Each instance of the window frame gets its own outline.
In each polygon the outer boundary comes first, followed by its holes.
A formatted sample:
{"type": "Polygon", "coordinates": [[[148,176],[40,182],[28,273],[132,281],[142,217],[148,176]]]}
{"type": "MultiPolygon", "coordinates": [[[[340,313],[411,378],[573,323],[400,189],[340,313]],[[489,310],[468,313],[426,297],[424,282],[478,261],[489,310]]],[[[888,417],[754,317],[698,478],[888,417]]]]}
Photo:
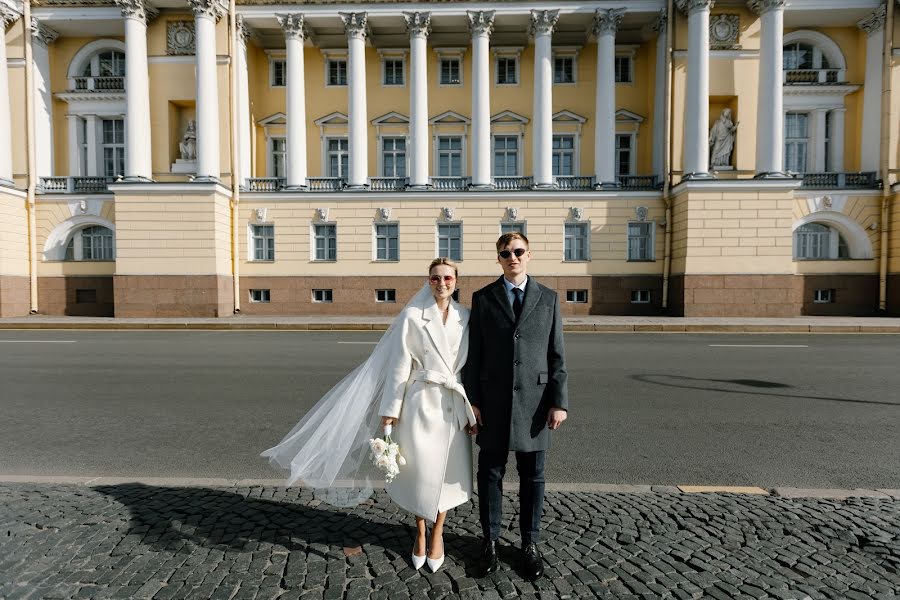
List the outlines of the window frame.
{"type": "Polygon", "coordinates": [[[561,54],[554,53],[553,58],[552,73],[553,85],[566,86],[576,85],[577,81],[577,59],[576,55],[571,53],[561,54]],[[571,65],[571,79],[567,81],[557,81],[557,61],[570,61],[571,65]]]}
{"type": "MultiPolygon", "coordinates": [[[[492,154],[491,167],[491,177],[521,177],[522,169],[522,140],[522,135],[514,133],[499,133],[491,135],[491,150],[492,154]],[[507,173],[501,174],[496,173],[497,141],[499,138],[516,139],[516,171],[512,174],[507,173]]],[[[507,158],[510,156],[508,148],[503,150],[507,158]]]]}
{"type": "Polygon", "coordinates": [[[435,240],[436,256],[446,256],[457,262],[463,262],[463,221],[449,221],[447,222],[437,222],[435,232],[436,236],[435,240]],[[447,241],[447,253],[442,253],[441,246],[442,236],[441,231],[442,227],[458,227],[458,255],[454,256],[452,252],[452,243],[453,237],[448,236],[444,237],[447,241]]]}
{"type": "Polygon", "coordinates": [[[463,84],[463,60],[461,56],[455,56],[446,55],[438,57],[438,85],[442,87],[461,87],[463,84]],[[444,81],[444,63],[452,61],[456,63],[457,79],[456,81],[444,81]]]}
{"type": "Polygon", "coordinates": [[[267,222],[265,223],[250,223],[248,229],[248,262],[270,263],[275,261],[275,228],[274,223],[267,222]],[[257,240],[263,243],[262,253],[258,256],[257,240]],[[259,233],[262,228],[268,228],[268,232],[259,233]],[[269,231],[271,235],[266,235],[269,231]]]}
{"type": "Polygon", "coordinates": [[[334,222],[315,222],[311,224],[311,262],[324,263],[332,263],[337,262],[338,257],[337,246],[337,224],[334,222]],[[331,236],[325,235],[320,237],[319,232],[319,227],[330,228],[331,236]],[[318,242],[320,238],[324,240],[324,257],[319,257],[319,246],[318,242]],[[333,249],[328,241],[333,240],[333,249]]]}
{"type": "Polygon", "coordinates": [[[349,61],[347,56],[329,56],[324,60],[325,70],[325,87],[347,87],[349,84],[349,61]],[[336,82],[332,82],[332,64],[337,65],[337,78],[336,82]],[[342,62],[343,66],[343,82],[340,81],[341,72],[339,66],[342,62]]]}
{"type": "Polygon", "coordinates": [[[614,59],[614,76],[615,84],[633,85],[635,77],[635,58],[633,52],[616,52],[614,59]],[[628,79],[620,79],[620,72],[619,63],[620,59],[627,61],[627,75],[628,79]]]}
{"type": "Polygon", "coordinates": [[[811,149],[813,148],[812,129],[812,111],[804,110],[790,110],[785,112],[784,119],[784,135],[783,144],[784,162],[783,166],[786,172],[801,173],[810,172],[810,161],[812,160],[811,149]],[[793,165],[789,165],[789,154],[788,152],[789,144],[796,145],[796,147],[804,147],[804,164],[805,168],[801,171],[790,168],[792,166],[799,166],[799,164],[793,165]],[[791,116],[804,117],[806,126],[805,137],[788,137],[789,132],[788,121],[791,116]]]}
{"type": "Polygon", "coordinates": [[[626,225],[626,262],[655,262],[655,250],[656,222],[651,220],[649,221],[629,221],[626,225]],[[632,239],[645,239],[647,240],[645,257],[637,256],[633,256],[632,251],[632,239]],[[646,236],[632,236],[631,231],[632,226],[644,226],[648,229],[646,236]]]}
{"type": "Polygon", "coordinates": [[[591,259],[591,245],[590,241],[591,233],[591,226],[590,221],[568,221],[564,223],[563,238],[563,262],[572,263],[578,263],[589,262],[591,259]],[[569,239],[577,239],[583,236],[577,237],[568,235],[568,227],[584,227],[584,257],[569,257],[569,251],[567,243],[569,239]]]}
{"type": "Polygon", "coordinates": [[[287,155],[286,136],[270,136],[267,141],[267,177],[274,177],[287,178],[287,155]],[[275,145],[279,142],[283,143],[283,150],[277,150],[275,145]],[[281,174],[279,174],[279,161],[280,165],[281,174]]]}
{"type": "Polygon", "coordinates": [[[249,289],[249,302],[254,303],[271,303],[271,289],[257,288],[259,289],[249,289]]]}
{"type": "MultiPolygon", "coordinates": [[[[494,63],[494,74],[493,81],[495,86],[502,87],[506,87],[519,86],[521,81],[521,59],[518,51],[512,51],[499,48],[495,50],[494,63]],[[513,61],[513,71],[514,81],[505,81],[501,82],[501,59],[505,64],[509,61],[513,61]]],[[[505,70],[507,76],[509,71],[508,66],[505,70]]]]}
{"type": "Polygon", "coordinates": [[[375,303],[396,303],[396,288],[380,288],[375,290],[375,303]]]}
{"type": "MultiPolygon", "coordinates": [[[[63,262],[114,262],[116,259],[116,244],[115,231],[105,225],[89,223],[74,230],[68,236],[63,254],[63,262]],[[96,238],[103,240],[108,237],[110,241],[108,246],[101,241],[100,248],[101,252],[105,255],[108,248],[109,252],[109,257],[103,256],[96,258],[90,257],[85,259],[85,252],[84,237],[87,231],[104,229],[109,235],[100,232],[91,234],[90,238],[96,238]],[[71,247],[71,258],[69,258],[69,252],[71,247]]],[[[95,248],[92,243],[91,248],[95,248]]]]}
{"type": "Polygon", "coordinates": [[[312,303],[333,303],[333,288],[315,288],[311,290],[311,297],[312,303]],[[321,295],[321,298],[316,297],[321,295]]]}
{"type": "Polygon", "coordinates": [[[323,176],[328,177],[344,178],[345,180],[349,175],[350,165],[349,142],[349,137],[344,135],[336,135],[334,136],[327,136],[323,137],[323,156],[324,160],[323,169],[323,176]],[[332,152],[329,147],[331,141],[345,142],[346,146],[346,150],[340,148],[336,151],[332,152]],[[338,157],[338,175],[332,174],[331,163],[331,159],[332,155],[338,157]],[[346,172],[343,171],[344,167],[344,161],[339,157],[346,156],[346,172]]]}
{"type": "Polygon", "coordinates": [[[283,88],[287,87],[287,62],[286,57],[281,57],[269,56],[269,88],[283,88]],[[278,65],[280,65],[281,73],[281,83],[277,83],[277,77],[279,68],[278,65]]]}
{"type": "Polygon", "coordinates": [[[516,221],[500,221],[500,235],[514,231],[518,231],[527,237],[527,220],[518,220],[516,221]]]}
{"type": "Polygon", "coordinates": [[[636,164],[636,133],[631,132],[629,133],[614,133],[615,175],[617,179],[622,176],[631,176],[635,174],[636,164]],[[628,155],[628,173],[620,173],[621,160],[620,155],[627,151],[628,155]],[[625,149],[619,147],[619,142],[620,138],[628,138],[629,142],[629,148],[625,149]]]}
{"type": "Polygon", "coordinates": [[[792,236],[793,252],[793,260],[798,261],[822,261],[851,260],[848,244],[838,229],[821,222],[811,221],[800,226],[795,229],[792,236]],[[821,241],[814,243],[825,252],[822,256],[809,256],[806,251],[811,246],[807,238],[811,239],[814,235],[821,241]],[[802,231],[811,226],[823,227],[826,231],[802,231]]]}
{"type": "Polygon", "coordinates": [[[400,258],[399,247],[399,222],[393,221],[387,221],[383,222],[377,222],[373,223],[373,262],[399,262],[400,258]],[[394,227],[394,236],[392,237],[390,233],[383,235],[379,235],[379,228],[389,228],[394,227]],[[380,250],[379,243],[381,239],[385,240],[385,257],[379,257],[380,250]],[[391,256],[391,239],[395,239],[394,256],[391,256]]]}
{"type": "Polygon", "coordinates": [[[466,177],[466,144],[465,136],[460,134],[445,135],[435,135],[435,167],[434,171],[438,177],[466,177]],[[458,150],[451,148],[444,150],[441,149],[441,140],[458,140],[460,146],[458,150]],[[450,160],[448,163],[449,173],[445,174],[441,173],[441,164],[442,152],[447,152],[450,160]],[[452,158],[457,151],[459,154],[459,161],[460,173],[457,175],[452,174],[452,158]]]}
{"type": "Polygon", "coordinates": [[[567,289],[566,291],[565,302],[572,304],[584,304],[588,303],[588,289],[567,289]]]}
{"type": "Polygon", "coordinates": [[[650,304],[652,300],[652,295],[651,290],[647,289],[632,289],[630,292],[630,304],[650,304]],[[646,299],[643,297],[646,296],[646,299]]]}
{"type": "Polygon", "coordinates": [[[567,177],[576,176],[578,156],[578,136],[574,133],[555,133],[552,135],[551,148],[552,155],[551,158],[551,166],[554,177],[567,177]],[[557,167],[562,165],[562,161],[555,161],[558,154],[561,159],[564,154],[571,154],[571,173],[559,173],[557,167]],[[571,148],[555,148],[556,140],[564,138],[572,138],[572,144],[571,148]]]}
{"type": "MultiPolygon", "coordinates": [[[[381,82],[383,87],[393,87],[391,88],[405,87],[407,78],[406,75],[406,60],[405,56],[399,55],[388,55],[382,56],[381,63],[381,82]],[[388,82],[388,63],[400,63],[400,70],[399,72],[400,82],[388,82]]],[[[396,70],[394,70],[394,76],[396,76],[396,70]]]]}
{"type": "Polygon", "coordinates": [[[126,142],[127,136],[125,128],[126,125],[124,117],[100,118],[100,135],[99,139],[100,147],[100,157],[102,165],[103,176],[108,177],[116,177],[125,175],[126,163],[126,142]],[[107,132],[106,123],[120,123],[121,127],[120,131],[114,124],[111,132],[116,139],[121,132],[121,142],[115,141],[107,143],[106,138],[107,132]],[[114,169],[121,166],[121,173],[109,173],[107,168],[109,159],[106,150],[112,150],[112,158],[114,169]]]}
{"type": "MultiPolygon", "coordinates": [[[[407,137],[403,135],[386,135],[379,138],[379,172],[381,177],[390,178],[409,178],[409,141],[407,137]],[[394,173],[388,174],[386,170],[388,161],[386,159],[390,153],[394,167],[394,173]],[[400,140],[403,144],[403,150],[396,150],[396,144],[400,140]],[[394,149],[389,150],[385,147],[388,142],[395,144],[394,149]],[[398,165],[402,165],[403,174],[397,174],[397,169],[398,165]],[[397,162],[397,157],[401,153],[403,157],[402,162],[397,162]]],[[[348,167],[349,165],[349,156],[348,158],[348,167]]]]}

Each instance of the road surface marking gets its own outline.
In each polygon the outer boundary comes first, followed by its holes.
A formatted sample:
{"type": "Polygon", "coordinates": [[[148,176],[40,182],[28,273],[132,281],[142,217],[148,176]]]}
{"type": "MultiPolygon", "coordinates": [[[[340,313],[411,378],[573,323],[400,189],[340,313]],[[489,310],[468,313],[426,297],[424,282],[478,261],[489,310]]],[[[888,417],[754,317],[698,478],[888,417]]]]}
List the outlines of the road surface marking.
{"type": "Polygon", "coordinates": [[[731,347],[762,348],[808,348],[808,345],[792,345],[754,344],[710,344],[709,347],[731,347]]]}
{"type": "Polygon", "coordinates": [[[336,343],[341,344],[358,344],[371,345],[375,345],[379,342],[375,341],[339,341],[336,343]]]}
{"type": "Polygon", "coordinates": [[[76,343],[76,340],[0,340],[0,343],[76,343]]]}

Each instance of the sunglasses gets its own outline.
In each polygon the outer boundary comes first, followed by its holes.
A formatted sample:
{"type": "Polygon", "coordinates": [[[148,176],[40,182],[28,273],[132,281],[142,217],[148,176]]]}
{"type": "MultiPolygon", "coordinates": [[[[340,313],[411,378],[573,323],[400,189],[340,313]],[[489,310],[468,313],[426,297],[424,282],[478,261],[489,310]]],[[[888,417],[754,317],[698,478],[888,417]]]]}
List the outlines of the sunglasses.
{"type": "Polygon", "coordinates": [[[439,285],[442,281],[446,284],[450,284],[455,280],[455,276],[449,275],[441,276],[437,275],[433,275],[428,278],[431,285],[439,285]]]}
{"type": "Polygon", "coordinates": [[[503,250],[498,253],[499,257],[505,259],[509,259],[513,253],[517,258],[522,257],[528,250],[524,248],[517,248],[512,251],[507,250],[503,250]]]}

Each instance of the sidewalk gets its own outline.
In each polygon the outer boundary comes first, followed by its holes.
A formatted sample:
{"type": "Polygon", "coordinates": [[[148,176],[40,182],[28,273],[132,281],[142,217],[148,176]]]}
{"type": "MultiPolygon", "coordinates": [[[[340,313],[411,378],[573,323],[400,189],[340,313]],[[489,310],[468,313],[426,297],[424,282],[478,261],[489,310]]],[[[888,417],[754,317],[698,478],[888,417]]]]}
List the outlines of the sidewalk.
{"type": "MultiPolygon", "coordinates": [[[[574,332],[713,332],[780,333],[900,333],[900,318],[858,317],[803,317],[781,318],[586,316],[585,316],[564,318],[564,330],[574,332]]],[[[0,319],[0,329],[186,329],[209,330],[384,330],[390,323],[393,317],[379,316],[250,316],[242,315],[218,318],[119,318],[73,317],[38,315],[34,316],[0,319]]]]}
{"type": "Polygon", "coordinates": [[[0,598],[224,599],[396,599],[486,598],[757,599],[880,599],[900,597],[900,496],[832,499],[715,493],[681,494],[676,487],[641,492],[551,491],[547,494],[541,544],[547,566],[546,576],[532,585],[519,576],[516,495],[506,495],[500,572],[482,580],[475,576],[480,540],[476,501],[452,510],[445,528],[446,563],[437,574],[411,570],[412,520],[378,491],[371,502],[344,512],[319,503],[310,491],[272,486],[180,487],[171,484],[103,483],[95,486],[0,482],[0,598]]]}

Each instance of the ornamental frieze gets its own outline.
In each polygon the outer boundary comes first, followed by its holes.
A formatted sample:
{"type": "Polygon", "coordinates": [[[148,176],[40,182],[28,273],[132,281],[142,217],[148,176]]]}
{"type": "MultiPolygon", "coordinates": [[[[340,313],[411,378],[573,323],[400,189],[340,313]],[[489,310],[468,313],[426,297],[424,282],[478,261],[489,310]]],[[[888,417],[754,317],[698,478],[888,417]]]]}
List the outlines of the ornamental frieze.
{"type": "Polygon", "coordinates": [[[182,20],[167,22],[167,55],[191,55],[195,54],[196,47],[195,40],[195,25],[194,21],[182,20]]]}

